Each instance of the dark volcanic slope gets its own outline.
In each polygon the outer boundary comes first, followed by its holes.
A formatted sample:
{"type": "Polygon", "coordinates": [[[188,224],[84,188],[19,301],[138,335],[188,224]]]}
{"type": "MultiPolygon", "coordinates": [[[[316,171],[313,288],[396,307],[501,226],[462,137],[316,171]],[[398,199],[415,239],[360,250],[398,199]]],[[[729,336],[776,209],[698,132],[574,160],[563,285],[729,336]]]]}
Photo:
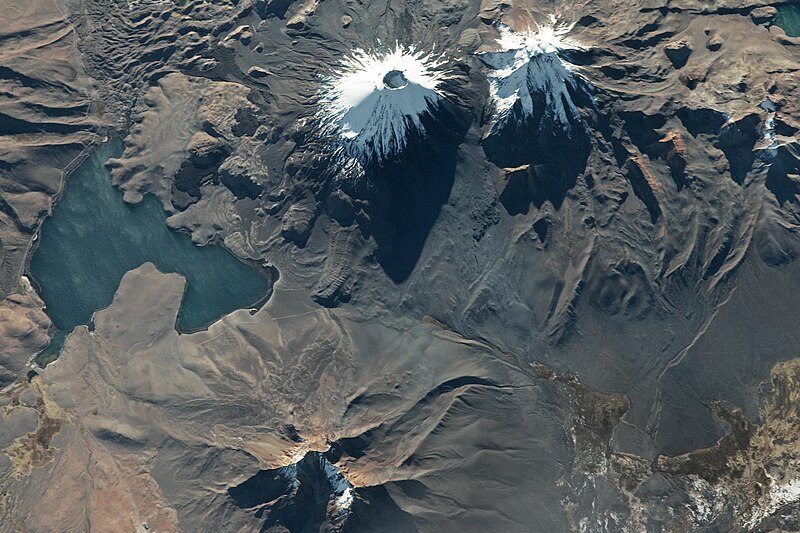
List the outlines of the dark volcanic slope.
{"type": "Polygon", "coordinates": [[[4,151],[0,172],[7,225],[2,237],[6,293],[20,289],[0,306],[0,337],[9,382],[25,373],[22,362],[43,344],[47,320],[36,295],[19,280],[29,242],[66,166],[89,140],[90,122],[122,136],[126,151],[110,164],[114,181],[132,203],[152,192],[170,214],[168,225],[190,232],[197,244],[219,239],[238,256],[273,263],[281,274],[270,300],[259,312],[235,311],[201,333],[179,335],[173,328],[184,281],[146,264],[126,274],[110,308],[97,313],[94,332],[80,326],[68,337],[60,359],[28,383],[23,378],[2,391],[0,530],[195,531],[788,531],[800,529],[797,428],[800,183],[798,160],[800,42],[769,23],[776,8],[756,1],[672,2],[401,1],[283,0],[172,3],[69,0],[58,17],[28,14],[0,38],[0,77],[10,80],[0,121],[4,151]],[[406,152],[354,181],[340,166],[315,117],[319,82],[349,50],[374,47],[377,40],[430,46],[450,59],[446,114],[425,118],[430,137],[410,137],[406,152]],[[491,64],[474,55],[497,50],[498,22],[520,32],[553,16],[572,26],[567,36],[581,45],[558,53],[575,77],[563,91],[574,112],[566,124],[547,112],[548,93],[534,89],[535,113],[502,128],[494,127],[487,77],[491,64]],[[23,69],[14,51],[60,43],[70,51],[45,55],[53,68],[23,69]],[[87,103],[90,90],[102,108],[87,103]]]}

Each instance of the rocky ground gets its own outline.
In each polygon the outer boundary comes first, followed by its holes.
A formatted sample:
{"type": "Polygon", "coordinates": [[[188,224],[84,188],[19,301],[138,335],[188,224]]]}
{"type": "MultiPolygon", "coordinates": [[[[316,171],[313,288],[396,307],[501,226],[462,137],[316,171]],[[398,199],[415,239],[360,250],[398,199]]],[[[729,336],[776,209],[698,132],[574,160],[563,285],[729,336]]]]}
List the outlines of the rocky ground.
{"type": "MultiPolygon", "coordinates": [[[[588,531],[800,531],[798,328],[800,225],[800,41],[770,24],[777,4],[746,0],[577,2],[447,0],[364,2],[341,0],[118,2],[106,0],[0,0],[0,272],[0,531],[588,531]],[[58,360],[42,370],[29,362],[53,333],[42,302],[26,277],[37,231],[81,157],[109,135],[122,137],[125,152],[109,163],[114,183],[133,204],[150,192],[160,199],[172,228],[189,232],[199,245],[218,239],[242,259],[266,260],[281,273],[270,299],[258,312],[236,311],[201,332],[180,335],[173,329],[185,281],[146,264],[126,274],[110,307],[97,313],[93,332],[81,326],[69,335],[58,360]],[[374,47],[377,40],[426,46],[449,59],[448,107],[428,119],[428,137],[411,137],[403,156],[366,169],[364,179],[354,180],[341,168],[317,119],[319,83],[350,50],[374,47]],[[578,45],[558,54],[574,78],[562,91],[569,120],[513,108],[510,122],[498,128],[484,53],[496,52],[500,24],[521,32],[554,16],[578,45]]],[[[546,95],[534,92],[534,109],[547,108],[546,95]]]]}

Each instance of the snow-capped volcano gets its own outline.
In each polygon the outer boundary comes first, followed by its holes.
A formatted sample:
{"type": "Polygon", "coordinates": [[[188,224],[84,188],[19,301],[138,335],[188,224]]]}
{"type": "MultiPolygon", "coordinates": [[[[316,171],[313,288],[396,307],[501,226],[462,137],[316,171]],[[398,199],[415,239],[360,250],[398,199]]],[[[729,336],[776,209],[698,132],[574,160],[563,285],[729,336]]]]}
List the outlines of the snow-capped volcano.
{"type": "Polygon", "coordinates": [[[369,52],[359,49],[341,62],[336,73],[324,80],[319,99],[320,107],[318,114],[324,133],[330,135],[347,155],[362,164],[372,160],[382,161],[398,154],[405,148],[409,132],[413,129],[424,134],[424,127],[420,119],[426,113],[432,112],[444,97],[440,87],[443,81],[449,77],[447,69],[442,68],[444,61],[412,48],[396,45],[394,49],[386,52],[369,52]]]}
{"type": "Polygon", "coordinates": [[[488,76],[495,114],[493,127],[500,127],[508,120],[515,105],[519,102],[522,115],[519,120],[534,114],[534,102],[543,99],[545,116],[569,130],[571,120],[580,120],[580,116],[570,94],[569,88],[575,88],[577,83],[572,66],[562,58],[561,53],[566,50],[584,50],[583,46],[567,35],[573,26],[556,23],[555,17],[551,17],[550,24],[522,32],[515,32],[503,24],[498,24],[499,36],[495,44],[498,50],[478,51],[478,57],[490,70],[488,76]]]}

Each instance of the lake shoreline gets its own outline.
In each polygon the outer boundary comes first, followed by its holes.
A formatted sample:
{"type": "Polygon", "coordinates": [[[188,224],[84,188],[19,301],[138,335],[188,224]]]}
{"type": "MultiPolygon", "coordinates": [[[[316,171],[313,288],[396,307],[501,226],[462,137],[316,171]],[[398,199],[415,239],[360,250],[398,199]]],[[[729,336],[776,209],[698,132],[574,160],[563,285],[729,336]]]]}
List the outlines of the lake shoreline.
{"type": "MultiPolygon", "coordinates": [[[[120,280],[124,273],[149,261],[161,272],[175,272],[186,280],[175,328],[179,334],[190,334],[205,330],[221,318],[239,309],[260,309],[270,298],[279,275],[275,267],[265,262],[238,257],[217,237],[203,245],[193,244],[189,231],[169,227],[166,222],[169,215],[151,194],[135,205],[124,202],[122,191],[113,185],[109,176],[97,177],[94,173],[107,174],[106,161],[122,149],[121,138],[114,136],[86,152],[70,171],[50,210],[37,230],[25,262],[24,274],[45,304],[44,310],[53,322],[47,334],[51,337],[50,344],[34,356],[33,361],[50,350],[56,336],[62,333],[68,335],[76,326],[84,324],[90,327],[95,313],[110,305],[120,280]],[[62,295],[54,296],[64,286],[78,293],[85,289],[89,300],[105,304],[93,308],[88,319],[65,319],[69,314],[63,301],[73,299],[62,295]],[[60,212],[67,217],[83,216],[87,221],[66,219],[59,220],[60,230],[54,223],[60,212]],[[62,254],[46,249],[41,257],[43,245],[69,253],[62,254]],[[259,296],[251,300],[246,295],[256,292],[259,296]],[[110,210],[111,216],[104,218],[103,209],[110,210]],[[71,238],[78,244],[73,249],[68,242],[71,238]],[[112,284],[115,291],[106,293],[112,284]],[[99,253],[97,263],[91,261],[99,253]],[[74,191],[70,197],[70,183],[74,191]],[[80,175],[82,168],[87,175],[80,175]]],[[[86,300],[74,306],[86,308],[86,300]]]]}

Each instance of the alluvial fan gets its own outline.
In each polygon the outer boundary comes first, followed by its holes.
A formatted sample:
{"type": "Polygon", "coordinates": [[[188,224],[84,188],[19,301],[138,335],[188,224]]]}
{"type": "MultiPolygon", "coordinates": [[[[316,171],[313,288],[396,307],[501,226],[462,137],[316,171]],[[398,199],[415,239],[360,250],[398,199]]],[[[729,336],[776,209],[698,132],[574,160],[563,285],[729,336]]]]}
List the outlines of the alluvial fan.
{"type": "Polygon", "coordinates": [[[376,160],[380,162],[400,154],[406,146],[408,135],[413,130],[425,135],[421,117],[434,111],[446,96],[440,86],[449,76],[443,60],[413,48],[396,44],[392,50],[380,52],[369,52],[359,49],[343,60],[333,74],[324,79],[320,92],[318,117],[324,134],[330,136],[334,145],[348,157],[356,159],[361,165],[376,160]]]}

